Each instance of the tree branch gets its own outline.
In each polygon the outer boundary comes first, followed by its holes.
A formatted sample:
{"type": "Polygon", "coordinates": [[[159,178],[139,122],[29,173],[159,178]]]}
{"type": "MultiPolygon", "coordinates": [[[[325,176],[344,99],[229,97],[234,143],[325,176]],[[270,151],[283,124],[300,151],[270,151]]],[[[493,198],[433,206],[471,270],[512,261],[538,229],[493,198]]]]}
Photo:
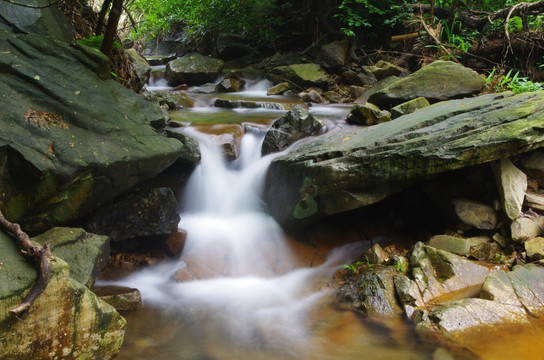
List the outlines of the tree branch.
{"type": "Polygon", "coordinates": [[[15,235],[21,248],[21,252],[25,255],[32,258],[39,266],[38,272],[39,272],[38,278],[36,282],[27,294],[20,305],[13,309],[9,310],[9,312],[19,318],[24,318],[35,300],[46,288],[49,280],[50,262],[56,260],[50,252],[49,243],[47,243],[42,247],[33,244],[27,234],[23,232],[19,225],[8,221],[0,210],[0,227],[10,232],[15,235]]]}

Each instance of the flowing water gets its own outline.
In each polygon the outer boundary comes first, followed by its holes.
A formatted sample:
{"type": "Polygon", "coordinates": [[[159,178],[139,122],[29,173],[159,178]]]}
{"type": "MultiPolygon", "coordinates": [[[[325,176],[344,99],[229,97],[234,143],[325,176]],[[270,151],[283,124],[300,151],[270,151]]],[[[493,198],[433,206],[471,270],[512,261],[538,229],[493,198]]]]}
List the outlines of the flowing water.
{"type": "MultiPolygon", "coordinates": [[[[410,326],[401,319],[367,319],[334,306],[335,288],[327,285],[341,265],[349,262],[370,244],[366,242],[354,242],[337,247],[324,258],[310,264],[299,259],[301,246],[288,240],[281,227],[267,213],[260,196],[268,166],[276,155],[260,156],[260,147],[264,134],[258,127],[267,126],[285,110],[265,106],[251,110],[209,108],[212,96],[193,93],[199,107],[174,113],[174,117],[183,118],[190,123],[211,124],[214,118],[227,119],[236,124],[251,124],[242,139],[240,158],[231,162],[226,162],[218,145],[213,141],[214,135],[207,134],[197,127],[182,128],[199,140],[203,159],[193,172],[182,197],[180,228],[187,230],[188,235],[185,247],[179,259],[145,269],[117,282],[117,284],[139,288],[142,294],[145,309],[124,314],[128,321],[128,331],[119,359],[310,359],[423,359],[433,352],[434,345],[417,340],[410,326]]],[[[347,111],[346,107],[314,107],[311,111],[331,128],[339,126],[347,111]]],[[[225,96],[233,99],[272,102],[263,91],[269,84],[255,81],[247,92],[225,96]]],[[[165,86],[156,82],[154,88],[165,86]]]]}

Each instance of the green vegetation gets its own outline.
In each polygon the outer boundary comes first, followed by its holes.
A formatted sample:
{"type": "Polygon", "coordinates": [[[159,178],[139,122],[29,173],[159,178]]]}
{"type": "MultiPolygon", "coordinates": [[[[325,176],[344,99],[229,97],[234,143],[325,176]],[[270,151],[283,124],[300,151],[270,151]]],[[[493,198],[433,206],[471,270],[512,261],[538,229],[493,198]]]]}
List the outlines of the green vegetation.
{"type": "Polygon", "coordinates": [[[512,69],[505,75],[499,73],[498,75],[495,67],[485,79],[488,90],[494,92],[498,92],[511,91],[515,93],[538,91],[544,90],[544,84],[540,82],[534,82],[525,77],[521,77],[518,70],[514,73],[512,69]]]}
{"type": "Polygon", "coordinates": [[[359,267],[364,264],[360,261],[357,261],[357,262],[350,264],[345,264],[341,267],[343,268],[353,273],[353,274],[357,274],[358,270],[359,267]]]}

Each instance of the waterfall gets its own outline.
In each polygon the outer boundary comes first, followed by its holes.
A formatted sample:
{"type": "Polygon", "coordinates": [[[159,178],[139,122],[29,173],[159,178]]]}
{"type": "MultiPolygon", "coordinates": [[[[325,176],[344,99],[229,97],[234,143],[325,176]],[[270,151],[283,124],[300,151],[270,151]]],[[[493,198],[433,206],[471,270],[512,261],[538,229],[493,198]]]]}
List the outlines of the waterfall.
{"type": "Polygon", "coordinates": [[[260,198],[268,166],[275,155],[259,157],[263,135],[248,133],[243,137],[241,158],[228,164],[223,158],[220,149],[206,136],[198,135],[202,156],[201,164],[194,170],[186,188],[181,213],[180,227],[187,230],[188,236],[183,252],[177,261],[145,269],[130,276],[117,284],[140,288],[145,306],[152,306],[166,312],[171,316],[182,318],[184,326],[188,326],[202,348],[225,352],[220,358],[226,359],[249,358],[308,358],[304,353],[316,351],[311,344],[311,323],[309,313],[323,297],[329,294],[329,290],[316,290],[316,286],[330,278],[340,265],[348,261],[358,244],[345,246],[334,251],[323,265],[315,268],[296,268],[281,228],[265,211],[265,207],[260,198]],[[175,280],[180,271],[191,274],[193,280],[180,282],[175,280]]]}

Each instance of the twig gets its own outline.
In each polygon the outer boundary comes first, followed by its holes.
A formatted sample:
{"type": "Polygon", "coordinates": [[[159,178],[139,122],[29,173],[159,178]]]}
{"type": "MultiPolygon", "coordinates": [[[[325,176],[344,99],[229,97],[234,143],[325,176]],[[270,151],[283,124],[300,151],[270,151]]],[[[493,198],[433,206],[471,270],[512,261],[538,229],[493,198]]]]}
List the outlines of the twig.
{"type": "Polygon", "coordinates": [[[423,19],[424,18],[420,18],[422,26],[423,26],[425,30],[442,50],[453,60],[458,63],[460,63],[458,59],[446,48],[443,46],[434,33],[433,30],[428,27],[423,19]]]}
{"type": "Polygon", "coordinates": [[[517,7],[525,5],[525,3],[518,3],[511,7],[511,8],[509,11],[505,20],[505,34],[508,41],[509,48],[512,52],[513,54],[513,49],[512,47],[511,40],[509,32],[509,21],[514,11],[517,7]]]}
{"type": "Polygon", "coordinates": [[[49,243],[47,243],[42,247],[33,244],[27,234],[23,232],[19,225],[8,221],[0,210],[0,226],[4,229],[15,235],[21,248],[21,252],[25,255],[32,258],[39,266],[38,272],[39,272],[37,281],[29,291],[20,305],[13,309],[9,310],[9,312],[19,318],[24,318],[28,313],[28,311],[37,297],[46,289],[49,280],[50,262],[56,260],[50,252],[49,243]]]}

